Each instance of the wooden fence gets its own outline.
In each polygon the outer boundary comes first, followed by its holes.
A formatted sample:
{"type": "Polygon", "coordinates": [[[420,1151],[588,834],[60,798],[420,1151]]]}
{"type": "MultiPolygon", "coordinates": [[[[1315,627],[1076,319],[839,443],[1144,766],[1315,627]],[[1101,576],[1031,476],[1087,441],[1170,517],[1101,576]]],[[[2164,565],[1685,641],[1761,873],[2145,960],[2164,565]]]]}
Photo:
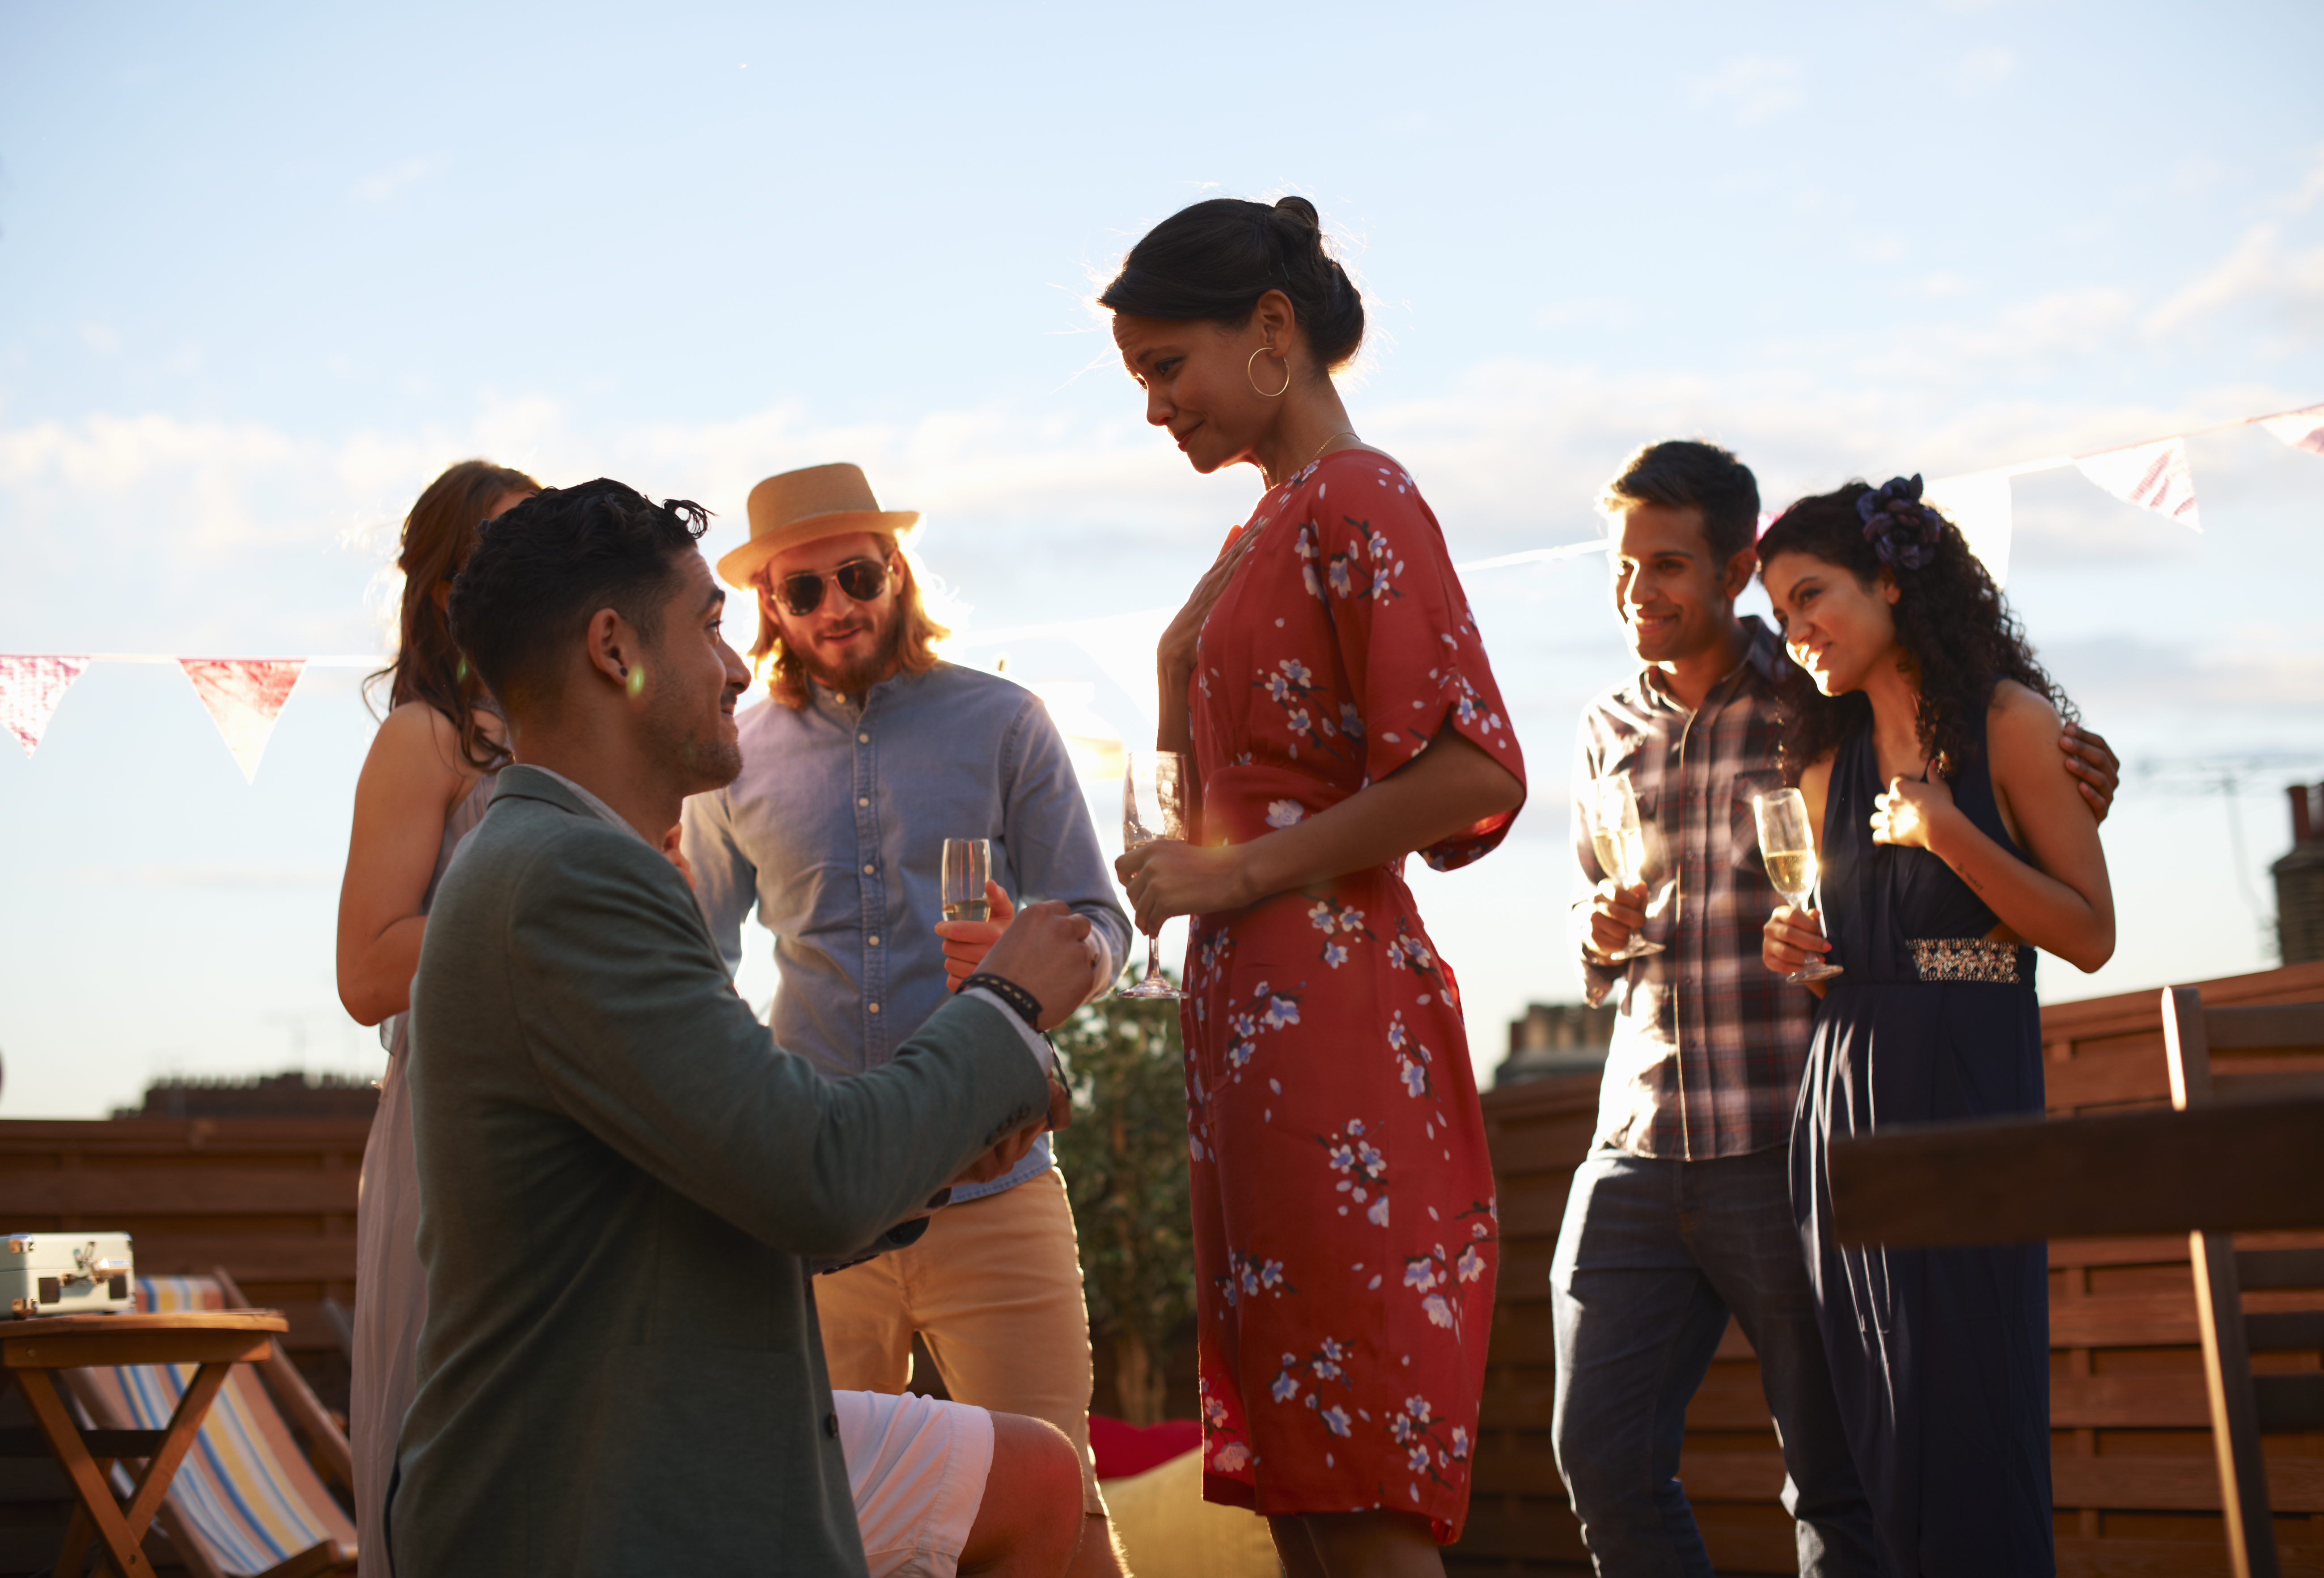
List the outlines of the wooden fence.
{"type": "MultiPolygon", "coordinates": [[[[2184,1238],[2061,1241],[2052,1244],[2052,1449],[2060,1573],[2087,1578],[2165,1578],[2227,1573],[2184,1238]]],[[[1487,1092],[1483,1100],[1500,1193],[1503,1256],[1470,1529],[1446,1563],[1455,1573],[1542,1573],[1586,1570],[1586,1555],[1555,1471],[1549,1436],[1554,1357],[1546,1278],[1569,1182],[1595,1128],[1596,1079],[1570,1077],[1487,1092]]],[[[1680,1474],[1720,1573],[1796,1572],[1793,1527],[1776,1501],[1784,1472],[1751,1351],[1732,1324],[1689,1414],[1680,1474]]],[[[2048,1103],[2053,1117],[2168,1103],[2158,991],[2148,991],[2045,1008],[2043,1017],[2048,1103]]],[[[2285,1572],[2324,1574],[2324,1433],[2267,1436],[2264,1440],[2285,1572]]],[[[2324,1000],[2324,962],[2200,983],[2207,1005],[2324,1000]]],[[[2319,1308],[2316,1295],[2252,1293],[2251,1309],[2319,1308]]],[[[2246,1246],[2324,1245],[2324,1235],[2247,1235],[2246,1246]]],[[[2270,1356],[2275,1364],[2316,1370],[2319,1354],[2270,1356]]]]}

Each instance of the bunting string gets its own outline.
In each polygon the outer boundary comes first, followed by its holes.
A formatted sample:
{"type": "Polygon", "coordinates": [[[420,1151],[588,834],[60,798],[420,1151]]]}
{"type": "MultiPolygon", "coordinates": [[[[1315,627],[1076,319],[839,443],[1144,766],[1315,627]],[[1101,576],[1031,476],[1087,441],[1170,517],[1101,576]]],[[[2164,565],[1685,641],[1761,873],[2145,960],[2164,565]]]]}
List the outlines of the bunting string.
{"type": "MultiPolygon", "coordinates": [[[[1925,497],[1953,520],[1998,585],[2006,580],[2014,528],[2011,483],[2016,477],[2070,466],[2114,496],[2200,532],[2200,509],[2186,447],[2188,438],[2255,425],[2288,447],[2324,457],[2324,403],[2292,411],[2244,418],[2078,455],[2058,456],[1936,478],[1926,484],[1925,497]]],[[[70,686],[94,663],[173,664],[185,674],[248,782],[253,780],[275,723],[305,670],[317,668],[380,669],[392,660],[376,655],[339,654],[290,658],[203,658],[159,653],[0,654],[0,724],[31,757],[70,686]]],[[[948,650],[987,649],[1023,641],[1061,639],[1078,647],[1154,719],[1153,648],[1176,610],[1159,607],[1041,624],[961,632],[946,642],[948,650]]],[[[1035,689],[1051,693],[1074,744],[1119,755],[1119,740],[1093,712],[1085,687],[1049,686],[1035,689]]],[[[1512,552],[1454,566],[1463,575],[1602,554],[1609,545],[1603,538],[1512,552]]]]}

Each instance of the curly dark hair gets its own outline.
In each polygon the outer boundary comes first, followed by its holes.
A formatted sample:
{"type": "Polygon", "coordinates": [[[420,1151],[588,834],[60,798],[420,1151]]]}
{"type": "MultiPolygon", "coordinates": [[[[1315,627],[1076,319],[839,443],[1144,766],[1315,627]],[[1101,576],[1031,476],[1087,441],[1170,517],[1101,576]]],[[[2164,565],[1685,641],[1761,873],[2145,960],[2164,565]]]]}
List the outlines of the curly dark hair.
{"type": "Polygon", "coordinates": [[[692,551],[707,525],[707,512],[691,500],[668,499],[657,505],[635,489],[602,477],[576,487],[543,489],[482,527],[479,540],[453,583],[447,608],[449,632],[506,715],[557,699],[568,644],[582,635],[596,610],[611,606],[637,629],[649,646],[660,639],[660,613],[681,555],[692,551]]]}
{"type": "MultiPolygon", "coordinates": [[[[1894,612],[1897,640],[1918,670],[1918,739],[1942,777],[1951,778],[1982,748],[1984,718],[1998,682],[2012,679],[2046,697],[2066,719],[2079,716],[2071,703],[2038,661],[2018,619],[1955,524],[1930,508],[1929,552],[1918,568],[1894,568],[1884,563],[1858,502],[1876,490],[1858,479],[1833,492],[1803,498],[1783,512],[1758,540],[1760,576],[1777,554],[1800,552],[1848,570],[1867,588],[1886,577],[1900,588],[1894,612]]],[[[1776,683],[1782,715],[1778,757],[1786,781],[1796,783],[1805,767],[1832,753],[1842,740],[1869,717],[1869,700],[1860,692],[1825,697],[1804,669],[1791,662],[1781,665],[1776,683]]]]}

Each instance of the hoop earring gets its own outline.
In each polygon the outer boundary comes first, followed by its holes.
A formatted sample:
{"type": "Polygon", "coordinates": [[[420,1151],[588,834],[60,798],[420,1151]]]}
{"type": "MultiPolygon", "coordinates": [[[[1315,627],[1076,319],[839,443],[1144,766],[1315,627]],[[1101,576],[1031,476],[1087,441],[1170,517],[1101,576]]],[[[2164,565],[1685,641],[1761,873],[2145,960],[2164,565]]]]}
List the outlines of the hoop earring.
{"type": "Polygon", "coordinates": [[[1255,392],[1266,399],[1280,398],[1286,391],[1292,379],[1287,361],[1287,357],[1284,358],[1286,377],[1284,385],[1271,394],[1258,387],[1252,367],[1258,356],[1271,350],[1271,346],[1263,343],[1247,358],[1246,368],[1247,378],[1255,392]]]}

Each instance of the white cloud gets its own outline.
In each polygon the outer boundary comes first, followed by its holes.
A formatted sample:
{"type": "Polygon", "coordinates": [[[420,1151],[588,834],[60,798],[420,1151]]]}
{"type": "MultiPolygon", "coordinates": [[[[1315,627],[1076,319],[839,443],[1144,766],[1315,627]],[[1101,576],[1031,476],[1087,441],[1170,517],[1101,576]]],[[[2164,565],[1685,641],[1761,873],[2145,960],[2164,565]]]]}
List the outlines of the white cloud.
{"type": "Polygon", "coordinates": [[[437,159],[414,157],[406,159],[356,183],[354,192],[362,201],[372,204],[384,203],[403,189],[426,178],[440,167],[442,161],[437,159]]]}
{"type": "Polygon", "coordinates": [[[2020,63],[2013,51],[1998,46],[1987,46],[1968,51],[1943,64],[1938,70],[1938,78],[1956,95],[1965,98],[1981,98],[1995,93],[2015,75],[2020,63]]]}
{"type": "Polygon", "coordinates": [[[1796,60],[1751,55],[1729,60],[1713,73],[1696,81],[1692,94],[1698,107],[1725,109],[1733,124],[1741,127],[1761,125],[1803,103],[1800,83],[1803,69],[1796,60]]]}
{"type": "Polygon", "coordinates": [[[2324,333],[2324,245],[2308,246],[2287,241],[2280,223],[2266,220],[2251,227],[2219,263],[2144,314],[2141,327],[2151,335],[2164,336],[2190,329],[2228,311],[2250,311],[2267,317],[2302,337],[2324,333]]]}

